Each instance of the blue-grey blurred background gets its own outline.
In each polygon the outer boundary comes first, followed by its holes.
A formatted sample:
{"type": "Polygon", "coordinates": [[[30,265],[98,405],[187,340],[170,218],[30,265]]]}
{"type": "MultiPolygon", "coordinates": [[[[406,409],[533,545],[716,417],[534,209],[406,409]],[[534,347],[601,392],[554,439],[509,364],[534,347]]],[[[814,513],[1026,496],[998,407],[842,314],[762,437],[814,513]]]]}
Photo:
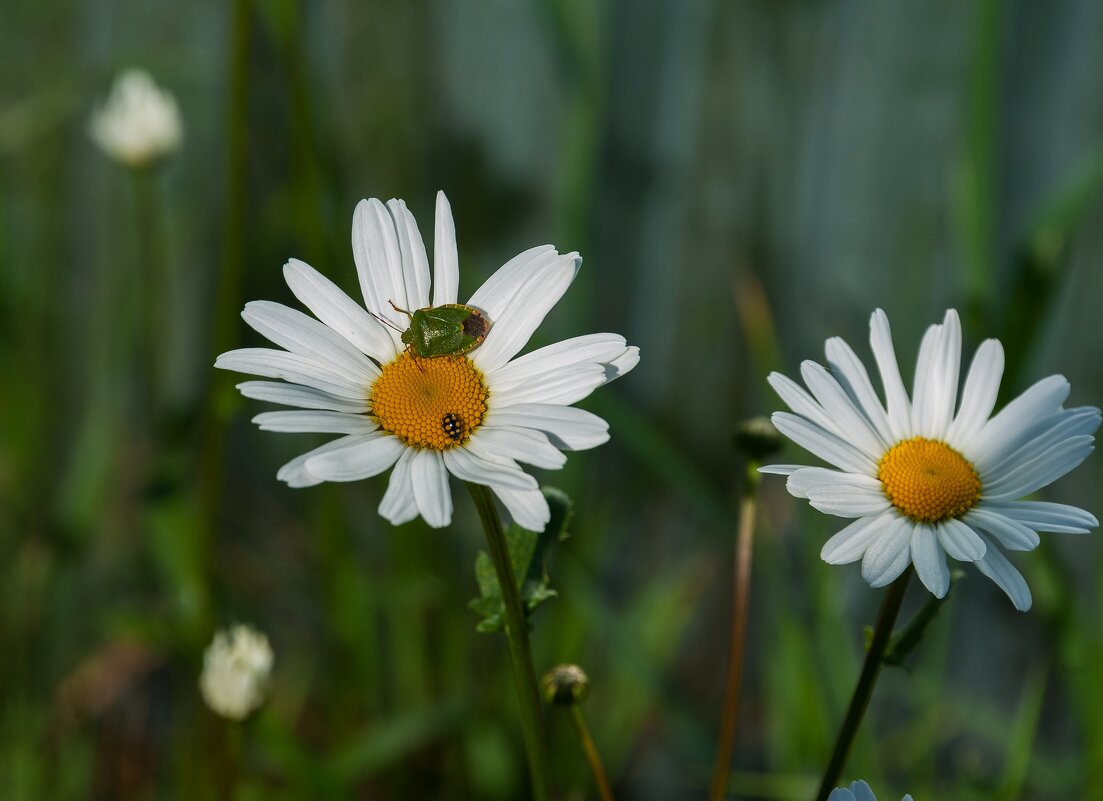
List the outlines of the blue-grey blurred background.
{"type": "MultiPolygon", "coordinates": [[[[967,349],[998,335],[1007,349],[1005,400],[1050,372],[1072,380],[1071,405],[1100,404],[1103,337],[1103,5],[1090,0],[879,3],[868,0],[470,0],[415,2],[5,0],[0,18],[0,797],[7,799],[524,799],[525,771],[504,639],[475,633],[473,562],[482,534],[459,485],[452,528],[392,527],[374,513],[386,481],[292,491],[274,479],[278,465],[316,443],[310,436],[260,434],[248,422],[264,405],[243,401],[211,366],[218,351],[262,342],[236,315],[247,299],[294,302],[280,275],[288,257],[304,259],[351,292],[357,287],[349,242],[352,208],[361,197],[405,198],[429,239],[435,191],[446,190],[456,216],[463,297],[513,254],[544,241],[585,256],[581,275],[537,335],[538,344],[590,331],[620,331],[644,353],[638,370],[582,404],[611,421],[613,441],[540,480],[567,490],[577,504],[571,538],[550,560],[558,596],[534,616],[537,670],[577,661],[593,679],[586,713],[621,800],[703,797],[712,765],[727,656],[735,508],[745,466],[731,439],[735,421],[777,408],[764,377],[775,368],[793,376],[829,335],[844,335],[865,358],[869,312],[886,309],[907,377],[921,332],[951,305],[962,311],[967,349]],[[178,98],[185,136],[181,151],[141,175],[109,161],[88,138],[88,121],[121,68],[142,66],[178,98]],[[217,626],[252,622],[271,638],[277,663],[268,704],[243,727],[227,723],[204,708],[196,687],[203,649],[217,626]]],[[[885,672],[844,777],[868,779],[885,799],[1103,799],[1103,599],[1097,536],[1049,535],[1036,552],[1013,557],[1035,591],[1034,609],[1018,614],[997,587],[968,567],[908,668],[885,672]]],[[[810,799],[862,659],[862,631],[881,601],[856,568],[821,564],[818,549],[839,524],[805,508],[767,478],[756,547],[743,711],[730,785],[734,798],[810,799]]],[[[563,799],[597,797],[567,716],[548,710],[554,774],[563,799]]],[[[1095,458],[1042,495],[1100,512],[1100,471],[1095,458]]],[[[905,615],[925,600],[914,586],[905,615]]]]}

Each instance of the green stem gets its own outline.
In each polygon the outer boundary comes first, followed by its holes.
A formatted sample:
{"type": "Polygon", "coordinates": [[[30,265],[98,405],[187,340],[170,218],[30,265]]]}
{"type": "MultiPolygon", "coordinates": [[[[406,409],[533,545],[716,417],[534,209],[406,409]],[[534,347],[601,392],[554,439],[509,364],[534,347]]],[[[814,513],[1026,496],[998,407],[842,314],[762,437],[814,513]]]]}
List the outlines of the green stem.
{"type": "Polygon", "coordinates": [[[499,516],[489,489],[481,485],[468,483],[468,487],[477,509],[485,531],[488,546],[502,594],[506,616],[505,630],[509,644],[512,668],[519,704],[522,733],[529,765],[533,799],[537,801],[550,801],[550,776],[538,688],[528,634],[527,622],[523,609],[514,569],[499,516]]]}
{"type": "Polygon", "coordinates": [[[234,801],[237,795],[245,739],[244,722],[231,721],[222,723],[225,739],[225,748],[223,758],[223,769],[220,778],[219,797],[221,801],[234,801]]]}
{"type": "Polygon", "coordinates": [[[582,713],[580,706],[576,703],[570,709],[572,720],[594,777],[602,801],[615,801],[603,764],[582,713]]]}
{"type": "Polygon", "coordinates": [[[753,461],[748,467],[746,484],[740,506],[736,544],[729,660],[718,747],[709,794],[710,801],[721,801],[727,789],[731,756],[736,737],[740,699],[740,692],[753,551],[753,538],[756,513],[756,492],[761,478],[753,461]]]}
{"type": "Polygon", "coordinates": [[[134,190],[137,248],[137,266],[134,283],[136,290],[138,352],[140,363],[141,388],[140,397],[141,413],[150,429],[150,437],[154,436],[158,398],[159,377],[157,363],[158,344],[163,343],[160,301],[166,291],[161,280],[156,243],[158,225],[153,167],[143,167],[132,170],[134,190]]]}
{"type": "Polygon", "coordinates": [[[836,786],[854,739],[860,727],[883,663],[883,659],[913,570],[909,568],[889,586],[881,607],[863,667],[845,718],[838,734],[832,755],[825,770],[816,801],[825,801],[836,786]]]}
{"type": "MultiPolygon", "coordinates": [[[[228,72],[225,218],[223,232],[223,253],[212,322],[212,357],[232,347],[236,343],[235,327],[240,306],[246,247],[249,74],[252,17],[250,0],[234,0],[232,7],[230,64],[228,72]]],[[[199,452],[200,502],[208,529],[212,528],[220,505],[224,464],[225,417],[235,377],[225,371],[214,371],[201,420],[201,440],[199,452]]],[[[210,531],[200,532],[209,539],[210,531]]]]}

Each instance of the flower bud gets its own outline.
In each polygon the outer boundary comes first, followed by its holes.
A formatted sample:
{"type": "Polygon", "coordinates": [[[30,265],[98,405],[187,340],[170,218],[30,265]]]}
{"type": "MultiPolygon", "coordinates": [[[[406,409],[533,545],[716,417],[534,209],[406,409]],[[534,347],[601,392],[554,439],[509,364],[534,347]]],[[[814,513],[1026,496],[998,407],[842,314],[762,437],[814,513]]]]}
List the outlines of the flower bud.
{"type": "Polygon", "coordinates": [[[110,158],[128,167],[138,168],[147,167],[178,149],[183,137],[180,115],[175,99],[171,93],[157,85],[148,73],[139,69],[129,69],[118,76],[105,103],[93,113],[89,123],[89,135],[98,147],[110,158]]]}
{"type": "Polygon", "coordinates": [[[589,679],[583,670],[575,665],[560,665],[550,670],[542,679],[542,686],[545,699],[549,703],[561,706],[570,706],[581,704],[587,697],[589,693],[589,679]]]}
{"type": "Polygon", "coordinates": [[[204,655],[204,664],[199,685],[204,700],[213,711],[224,717],[235,720],[243,720],[263,703],[274,660],[273,652],[265,635],[246,625],[236,625],[229,629],[218,631],[204,655]]]}
{"type": "Polygon", "coordinates": [[[734,436],[736,447],[752,460],[761,462],[781,449],[783,442],[781,435],[766,416],[757,416],[739,422],[735,427],[734,436]]]}

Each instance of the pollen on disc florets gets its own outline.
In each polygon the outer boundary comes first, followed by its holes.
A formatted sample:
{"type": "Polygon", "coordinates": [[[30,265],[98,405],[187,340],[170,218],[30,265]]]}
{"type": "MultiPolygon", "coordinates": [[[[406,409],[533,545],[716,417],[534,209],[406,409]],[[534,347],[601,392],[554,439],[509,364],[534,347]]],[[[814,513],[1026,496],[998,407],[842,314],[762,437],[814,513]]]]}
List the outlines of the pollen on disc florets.
{"type": "Polygon", "coordinates": [[[422,358],[408,350],[399,355],[396,360],[382,367],[381,374],[374,384],[370,397],[372,413],[379,421],[381,428],[392,433],[410,446],[443,450],[463,444],[481,423],[486,412],[488,391],[481,373],[466,356],[443,356],[422,358]]]}
{"type": "Polygon", "coordinates": [[[930,523],[958,517],[968,511],[980,499],[981,481],[973,465],[958,452],[943,442],[919,437],[915,437],[898,443],[885,453],[879,464],[878,477],[888,498],[897,509],[913,520],[930,523]]]}

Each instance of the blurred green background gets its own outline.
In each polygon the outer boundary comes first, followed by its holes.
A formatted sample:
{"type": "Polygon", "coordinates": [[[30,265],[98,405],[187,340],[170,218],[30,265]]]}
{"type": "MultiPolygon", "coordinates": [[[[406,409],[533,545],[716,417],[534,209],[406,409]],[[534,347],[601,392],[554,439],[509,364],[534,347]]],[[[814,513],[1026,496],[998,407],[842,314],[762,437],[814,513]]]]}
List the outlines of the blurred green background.
{"type": "MultiPolygon", "coordinates": [[[[435,532],[418,521],[396,530],[375,515],[384,479],[292,491],[275,480],[277,466],[316,443],[308,436],[258,433],[248,422],[265,405],[241,400],[211,365],[219,350],[262,342],[236,315],[249,298],[294,303],[279,270],[294,255],[355,291],[348,233],[357,199],[405,197],[429,239],[435,190],[445,189],[455,211],[465,296],[515,252],[545,242],[584,254],[584,268],[533,344],[592,331],[621,331],[644,353],[639,369],[582,404],[611,421],[613,441],[540,478],[575,497],[572,537],[550,564],[559,595],[535,615],[537,672],[567,660],[584,665],[595,688],[585,710],[622,800],[703,797],[711,766],[726,660],[735,503],[743,467],[730,439],[734,421],[777,408],[764,376],[821,356],[825,337],[843,334],[864,357],[868,313],[879,304],[890,316],[906,376],[922,330],[952,304],[963,311],[967,348],[998,335],[1008,349],[1005,398],[1054,371],[1073,381],[1072,405],[1100,404],[1103,342],[1103,5],[1090,0],[879,3],[869,0],[592,0],[410,2],[4,0],[0,28],[0,799],[524,799],[528,790],[504,639],[475,633],[473,559],[482,542],[474,510],[458,485],[454,526],[435,532]],[[186,136],[181,152],[143,179],[110,162],[88,140],[86,122],[120,68],[142,66],[178,97],[186,136]],[[202,652],[216,627],[250,621],[271,637],[277,664],[269,703],[242,728],[205,709],[196,688],[202,652]],[[141,391],[148,369],[155,401],[141,391]]],[[[909,668],[885,671],[845,776],[868,779],[883,799],[1103,799],[1103,554],[1096,537],[1047,536],[1037,552],[1014,557],[1035,592],[1035,608],[1020,615],[995,586],[968,568],[909,668]]],[[[839,524],[803,507],[773,478],[764,481],[740,735],[731,784],[737,798],[809,799],[860,666],[862,632],[881,599],[852,568],[828,568],[817,553],[839,524]]],[[[596,797],[566,715],[548,713],[554,772],[564,799],[596,797]]],[[[1100,513],[1101,472],[1096,458],[1043,495],[1100,513]]],[[[904,614],[923,600],[914,586],[904,614]]]]}

